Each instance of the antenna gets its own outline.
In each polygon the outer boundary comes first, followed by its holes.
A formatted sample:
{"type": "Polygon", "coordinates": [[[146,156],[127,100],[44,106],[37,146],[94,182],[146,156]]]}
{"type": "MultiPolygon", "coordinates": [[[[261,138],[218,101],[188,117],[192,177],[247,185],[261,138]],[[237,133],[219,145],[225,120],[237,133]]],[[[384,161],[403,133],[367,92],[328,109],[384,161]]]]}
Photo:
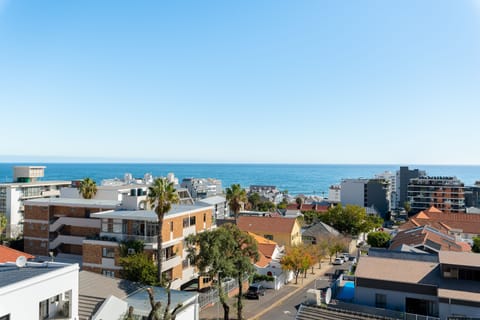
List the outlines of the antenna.
{"type": "Polygon", "coordinates": [[[21,268],[25,266],[27,261],[26,257],[24,256],[20,256],[16,259],[16,263],[15,261],[17,267],[21,268]]]}

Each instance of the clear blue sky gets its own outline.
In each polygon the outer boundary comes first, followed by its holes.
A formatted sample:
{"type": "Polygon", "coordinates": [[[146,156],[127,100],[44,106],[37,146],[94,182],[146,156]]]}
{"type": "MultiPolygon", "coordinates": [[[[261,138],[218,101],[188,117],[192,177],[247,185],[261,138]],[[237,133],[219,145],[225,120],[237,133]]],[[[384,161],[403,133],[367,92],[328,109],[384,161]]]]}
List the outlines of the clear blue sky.
{"type": "Polygon", "coordinates": [[[480,0],[323,1],[319,0],[183,1],[38,1],[0,0],[0,127],[2,131],[0,160],[81,160],[222,162],[480,164],[480,0]]]}

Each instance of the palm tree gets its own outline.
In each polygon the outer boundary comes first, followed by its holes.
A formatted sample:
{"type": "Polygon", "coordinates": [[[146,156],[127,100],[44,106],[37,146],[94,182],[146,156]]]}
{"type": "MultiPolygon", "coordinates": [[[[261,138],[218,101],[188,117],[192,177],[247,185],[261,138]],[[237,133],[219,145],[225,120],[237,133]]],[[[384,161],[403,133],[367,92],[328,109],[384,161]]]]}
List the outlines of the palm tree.
{"type": "Polygon", "coordinates": [[[175,188],[173,182],[168,182],[166,178],[157,178],[149,188],[148,199],[156,214],[158,219],[157,238],[157,260],[158,280],[161,286],[163,285],[162,270],[162,246],[163,242],[162,233],[164,217],[171,209],[171,205],[179,202],[179,198],[175,188]]]}
{"type": "Polygon", "coordinates": [[[226,189],[226,198],[229,204],[229,209],[234,212],[235,220],[238,218],[239,213],[242,208],[242,205],[248,201],[246,191],[242,188],[241,188],[240,184],[232,184],[231,187],[226,189]]]}
{"type": "Polygon", "coordinates": [[[90,178],[86,177],[88,178],[84,178],[80,183],[80,186],[79,191],[83,198],[88,199],[92,199],[95,195],[97,191],[97,187],[95,181],[90,178]]]}

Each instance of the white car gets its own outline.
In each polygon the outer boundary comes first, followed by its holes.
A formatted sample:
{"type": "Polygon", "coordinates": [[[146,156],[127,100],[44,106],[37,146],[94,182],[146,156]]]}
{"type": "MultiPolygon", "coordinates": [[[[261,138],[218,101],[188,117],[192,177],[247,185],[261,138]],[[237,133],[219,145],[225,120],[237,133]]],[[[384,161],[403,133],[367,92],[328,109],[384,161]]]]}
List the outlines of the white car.
{"type": "Polygon", "coordinates": [[[332,264],[335,265],[342,265],[344,262],[343,258],[335,258],[335,259],[332,264]]]}

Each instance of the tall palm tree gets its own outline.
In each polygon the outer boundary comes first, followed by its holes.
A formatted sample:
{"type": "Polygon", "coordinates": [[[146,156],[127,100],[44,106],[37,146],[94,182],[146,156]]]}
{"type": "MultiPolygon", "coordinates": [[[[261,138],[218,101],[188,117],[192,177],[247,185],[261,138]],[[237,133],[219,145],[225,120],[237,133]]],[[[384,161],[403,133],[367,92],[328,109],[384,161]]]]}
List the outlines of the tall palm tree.
{"type": "Polygon", "coordinates": [[[80,182],[80,186],[79,191],[83,198],[88,199],[92,199],[95,195],[97,191],[97,187],[95,181],[88,177],[86,178],[85,178],[80,182]]]}
{"type": "Polygon", "coordinates": [[[171,205],[179,202],[179,198],[175,188],[173,182],[168,182],[166,178],[157,178],[149,188],[148,199],[156,214],[158,219],[157,238],[157,260],[158,280],[161,286],[163,285],[162,270],[162,249],[163,240],[162,233],[164,218],[165,214],[171,210],[171,205]]]}
{"type": "Polygon", "coordinates": [[[239,213],[242,208],[242,205],[246,203],[248,200],[246,192],[243,188],[241,188],[240,184],[232,184],[231,187],[226,189],[226,198],[228,202],[229,208],[230,210],[234,212],[235,220],[238,218],[239,213]]]}

